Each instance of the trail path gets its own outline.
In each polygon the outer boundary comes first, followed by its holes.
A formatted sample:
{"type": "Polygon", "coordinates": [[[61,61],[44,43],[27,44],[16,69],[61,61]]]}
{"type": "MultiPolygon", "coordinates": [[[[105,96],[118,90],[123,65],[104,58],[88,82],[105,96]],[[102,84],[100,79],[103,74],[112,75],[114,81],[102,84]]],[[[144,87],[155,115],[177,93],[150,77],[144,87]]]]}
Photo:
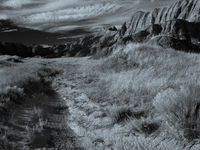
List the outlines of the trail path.
{"type": "MultiPolygon", "coordinates": [[[[91,101],[88,97],[85,87],[91,87],[93,82],[94,82],[99,79],[92,78],[88,76],[84,76],[83,72],[80,71],[80,69],[81,65],[79,61],[79,64],[69,64],[67,65],[67,69],[64,73],[64,76],[57,78],[56,86],[56,91],[60,96],[60,97],[68,108],[69,114],[67,121],[68,126],[69,126],[76,136],[76,141],[77,139],[78,143],[84,147],[94,147],[91,149],[103,149],[103,146],[105,146],[105,141],[94,132],[98,130],[104,129],[111,125],[112,121],[111,118],[107,117],[103,111],[103,109],[106,105],[106,103],[98,103],[91,101]]],[[[105,130],[105,132],[107,131],[109,130],[105,130]]]]}

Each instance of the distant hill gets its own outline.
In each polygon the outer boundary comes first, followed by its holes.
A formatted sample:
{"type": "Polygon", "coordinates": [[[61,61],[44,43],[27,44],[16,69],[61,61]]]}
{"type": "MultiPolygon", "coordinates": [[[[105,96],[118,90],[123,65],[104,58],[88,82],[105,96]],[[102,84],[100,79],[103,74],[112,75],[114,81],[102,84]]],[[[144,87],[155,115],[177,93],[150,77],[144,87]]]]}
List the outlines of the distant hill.
{"type": "MultiPolygon", "coordinates": [[[[75,35],[71,33],[71,32],[63,34],[59,33],[50,33],[37,30],[30,29],[21,27],[19,27],[11,22],[10,20],[0,20],[0,41],[10,42],[21,43],[28,46],[28,45],[37,44],[44,44],[51,45],[60,44],[64,43],[71,42],[71,35],[75,35]]],[[[76,36],[79,33],[75,33],[76,36]]]]}

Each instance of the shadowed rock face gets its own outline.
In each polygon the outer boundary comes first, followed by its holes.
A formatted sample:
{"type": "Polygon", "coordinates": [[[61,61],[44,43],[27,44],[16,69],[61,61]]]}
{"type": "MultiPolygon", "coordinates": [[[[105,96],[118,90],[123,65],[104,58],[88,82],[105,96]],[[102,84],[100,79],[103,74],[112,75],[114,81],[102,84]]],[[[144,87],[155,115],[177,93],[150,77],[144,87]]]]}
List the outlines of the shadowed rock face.
{"type": "Polygon", "coordinates": [[[154,45],[158,45],[164,48],[172,48],[176,50],[182,50],[180,51],[190,52],[199,53],[200,51],[199,52],[199,47],[186,40],[180,40],[166,35],[165,35],[158,36],[151,39],[147,42],[147,44],[154,45]]]}
{"type": "MultiPolygon", "coordinates": [[[[94,36],[86,36],[74,42],[69,43],[65,45],[58,45],[44,48],[44,47],[37,45],[27,47],[21,44],[4,42],[0,43],[0,54],[17,55],[23,57],[31,57],[37,55],[45,57],[59,57],[63,56],[72,57],[80,57],[93,55],[99,57],[110,55],[115,48],[119,45],[123,45],[132,42],[153,44],[161,46],[165,48],[173,48],[177,50],[183,50],[181,51],[200,53],[200,0],[179,0],[173,5],[169,7],[157,8],[149,12],[145,12],[139,11],[134,13],[132,17],[126,22],[122,26],[118,31],[115,26],[104,30],[100,32],[94,36]]],[[[11,24],[8,22],[0,22],[0,27],[1,25],[5,26],[11,24]]]]}
{"type": "Polygon", "coordinates": [[[31,47],[28,47],[18,43],[13,43],[4,42],[0,43],[0,54],[3,55],[15,55],[23,57],[32,57],[34,56],[34,52],[33,54],[31,47]]]}
{"type": "Polygon", "coordinates": [[[162,29],[161,34],[168,34],[175,38],[182,40],[186,40],[190,41],[194,44],[197,45],[199,40],[200,40],[200,22],[189,22],[184,20],[176,19],[175,20],[171,20],[166,22],[162,24],[162,29]]]}

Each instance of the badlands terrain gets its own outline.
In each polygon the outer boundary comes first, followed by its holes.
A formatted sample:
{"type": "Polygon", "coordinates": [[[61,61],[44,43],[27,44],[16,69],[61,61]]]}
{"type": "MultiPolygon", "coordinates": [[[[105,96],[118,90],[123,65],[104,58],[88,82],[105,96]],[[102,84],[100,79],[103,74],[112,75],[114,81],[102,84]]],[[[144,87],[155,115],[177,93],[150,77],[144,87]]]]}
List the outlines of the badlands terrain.
{"type": "Polygon", "coordinates": [[[123,3],[119,1],[107,3],[103,1],[97,5],[77,0],[76,7],[74,1],[58,3],[41,1],[17,1],[10,0],[1,2],[2,14],[0,24],[0,128],[0,150],[38,150],[42,149],[57,150],[189,150],[200,150],[200,77],[200,0],[186,0],[162,2],[154,1],[150,2],[144,1],[134,3],[128,0],[123,3]],[[118,14],[120,18],[107,21],[118,14]],[[97,11],[96,15],[87,13],[97,11]],[[70,4],[69,10],[63,9],[70,4]],[[71,16],[71,11],[76,14],[71,16]],[[23,10],[29,10],[27,14],[23,10]]]}

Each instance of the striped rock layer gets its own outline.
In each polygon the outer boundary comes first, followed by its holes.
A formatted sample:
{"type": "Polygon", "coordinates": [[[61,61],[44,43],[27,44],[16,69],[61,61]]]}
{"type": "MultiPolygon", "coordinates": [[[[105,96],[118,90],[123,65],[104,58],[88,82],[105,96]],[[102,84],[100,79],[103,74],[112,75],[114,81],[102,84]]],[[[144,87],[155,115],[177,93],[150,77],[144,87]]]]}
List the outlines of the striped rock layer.
{"type": "Polygon", "coordinates": [[[184,20],[190,22],[200,22],[200,0],[179,0],[181,1],[177,1],[176,3],[169,7],[160,8],[156,8],[153,10],[149,12],[145,12],[139,11],[134,13],[133,15],[126,24],[128,29],[126,35],[131,35],[145,29],[150,26],[154,24],[162,24],[166,22],[171,20],[178,19],[184,20]]]}

